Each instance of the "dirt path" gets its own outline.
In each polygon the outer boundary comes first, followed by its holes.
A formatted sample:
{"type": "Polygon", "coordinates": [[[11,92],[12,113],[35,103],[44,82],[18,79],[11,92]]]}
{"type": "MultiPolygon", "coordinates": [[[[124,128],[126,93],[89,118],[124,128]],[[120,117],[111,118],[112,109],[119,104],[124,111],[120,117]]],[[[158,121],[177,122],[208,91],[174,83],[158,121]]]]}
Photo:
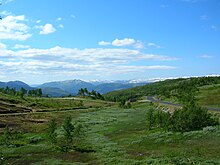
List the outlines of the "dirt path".
{"type": "Polygon", "coordinates": [[[6,102],[0,101],[0,114],[6,114],[15,113],[30,112],[33,110],[30,108],[19,106],[15,104],[11,104],[6,102]]]}
{"type": "MultiPolygon", "coordinates": [[[[162,104],[169,105],[177,107],[181,107],[183,105],[179,104],[175,104],[170,102],[158,100],[151,96],[147,96],[146,99],[147,100],[141,100],[144,102],[145,101],[156,102],[162,104]]],[[[220,112],[220,108],[206,107],[204,108],[208,108],[207,109],[212,111],[216,111],[220,112]]]]}

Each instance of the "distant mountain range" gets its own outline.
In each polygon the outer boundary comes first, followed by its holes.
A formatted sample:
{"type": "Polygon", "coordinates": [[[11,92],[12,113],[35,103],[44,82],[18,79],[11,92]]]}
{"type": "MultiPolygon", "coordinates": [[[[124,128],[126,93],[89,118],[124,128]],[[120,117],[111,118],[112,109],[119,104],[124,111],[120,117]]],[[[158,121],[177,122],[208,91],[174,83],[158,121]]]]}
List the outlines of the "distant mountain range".
{"type": "Polygon", "coordinates": [[[29,90],[33,89],[35,88],[31,87],[27,84],[21,81],[11,81],[7,82],[0,82],[0,88],[4,88],[8,86],[8,87],[13,88],[14,88],[18,91],[19,90],[23,87],[24,89],[29,90]]]}
{"type": "Polygon", "coordinates": [[[70,80],[66,81],[60,81],[45,83],[37,87],[43,89],[43,93],[47,93],[49,95],[54,96],[58,96],[69,95],[69,94],[73,95],[77,95],[78,92],[80,88],[87,88],[89,91],[94,90],[102,94],[105,93],[117,90],[130,88],[147,84],[147,82],[137,83],[131,83],[127,81],[95,81],[87,82],[80,80],[70,80]],[[57,92],[56,91],[58,90],[59,88],[59,92],[57,92]],[[53,93],[51,92],[56,92],[56,93],[58,94],[53,93]]]}
{"type": "Polygon", "coordinates": [[[143,82],[131,80],[132,81],[121,80],[123,81],[96,81],[98,80],[88,82],[80,80],[70,80],[66,81],[62,81],[50,82],[46,83],[36,86],[32,87],[25,83],[20,81],[0,82],[0,88],[4,88],[7,86],[11,88],[16,88],[14,89],[19,90],[23,87],[27,90],[29,90],[37,88],[41,88],[43,92],[43,95],[48,95],[52,97],[58,97],[70,95],[77,95],[78,92],[80,88],[87,88],[89,91],[94,90],[102,94],[117,90],[126,89],[147,84],[149,82],[143,82]]]}

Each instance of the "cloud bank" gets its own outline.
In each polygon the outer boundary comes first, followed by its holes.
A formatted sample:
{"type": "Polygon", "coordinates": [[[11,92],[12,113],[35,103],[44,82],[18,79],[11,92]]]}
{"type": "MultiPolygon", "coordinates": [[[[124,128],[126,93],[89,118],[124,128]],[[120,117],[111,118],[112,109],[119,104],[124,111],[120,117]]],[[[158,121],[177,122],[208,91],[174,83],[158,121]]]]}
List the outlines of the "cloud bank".
{"type": "MultiPolygon", "coordinates": [[[[13,75],[15,74],[18,75],[26,74],[37,75],[70,75],[74,76],[79,75],[91,75],[89,74],[98,75],[108,74],[111,75],[117,74],[138,73],[142,73],[148,70],[166,70],[175,69],[175,66],[165,65],[149,65],[148,62],[151,61],[159,61],[163,62],[168,61],[177,60],[177,58],[168,56],[151,54],[144,54],[138,50],[128,49],[114,49],[92,48],[88,49],[66,48],[61,47],[57,46],[49,49],[40,49],[30,48],[22,50],[17,50],[15,51],[9,50],[2,44],[0,51],[0,70],[5,73],[13,75]],[[140,65],[134,64],[141,61],[146,64],[140,65]]],[[[20,48],[24,48],[21,46],[17,45],[20,48]]]]}
{"type": "Polygon", "coordinates": [[[0,40],[18,40],[22,41],[26,40],[32,36],[33,35],[29,33],[30,29],[26,24],[25,16],[24,15],[21,15],[17,16],[7,16],[0,21],[0,40]]]}

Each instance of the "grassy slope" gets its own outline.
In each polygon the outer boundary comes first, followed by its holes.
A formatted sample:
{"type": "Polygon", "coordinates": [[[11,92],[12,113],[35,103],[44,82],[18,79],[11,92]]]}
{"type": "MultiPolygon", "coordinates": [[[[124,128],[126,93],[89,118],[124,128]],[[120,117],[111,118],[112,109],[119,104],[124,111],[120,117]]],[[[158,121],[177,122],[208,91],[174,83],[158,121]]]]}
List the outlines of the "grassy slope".
{"type": "Polygon", "coordinates": [[[215,107],[219,107],[220,109],[220,84],[215,84],[217,85],[210,85],[204,86],[200,88],[199,87],[199,91],[197,97],[198,101],[201,105],[215,107]]]}
{"type": "MultiPolygon", "coordinates": [[[[175,95],[176,94],[175,87],[178,87],[179,84],[185,81],[190,81],[190,79],[175,79],[173,80],[167,80],[150,84],[149,84],[142,86],[128,89],[124,90],[116,91],[108,93],[105,96],[106,98],[111,100],[113,98],[122,98],[124,97],[128,99],[132,97],[135,97],[140,98],[143,96],[149,96],[147,95],[153,96],[158,95],[164,100],[170,101],[171,102],[178,103],[178,100],[175,95]]],[[[199,84],[197,85],[199,90],[197,93],[196,97],[200,105],[205,106],[216,107],[220,107],[220,77],[215,77],[214,79],[216,80],[216,84],[206,85],[201,85],[199,84]]],[[[191,80],[199,80],[199,78],[194,78],[191,80]]],[[[208,79],[212,79],[212,77],[210,78],[206,78],[208,79]]]]}
{"type": "Polygon", "coordinates": [[[150,95],[154,95],[158,94],[160,89],[165,87],[167,88],[172,86],[176,86],[177,84],[183,80],[184,79],[176,79],[172,80],[167,80],[144,85],[145,86],[140,86],[128,89],[122,90],[121,90],[110,92],[104,95],[107,99],[112,99],[112,97],[118,98],[122,97],[126,97],[128,98],[132,97],[136,97],[138,98],[144,96],[150,95]]]}
{"type": "Polygon", "coordinates": [[[5,120],[15,121],[19,126],[18,128],[26,132],[16,143],[21,145],[16,146],[12,145],[8,147],[4,145],[0,145],[0,154],[3,159],[0,160],[6,164],[77,164],[179,164],[183,163],[188,164],[220,164],[220,152],[219,148],[220,144],[220,126],[208,128],[201,131],[188,132],[183,134],[167,132],[162,132],[159,130],[147,131],[145,126],[146,117],[146,113],[150,105],[146,103],[134,103],[137,104],[135,109],[101,108],[94,108],[88,109],[38,113],[30,114],[26,116],[16,116],[0,117],[0,121],[5,120]],[[59,125],[58,135],[61,136],[61,124],[65,116],[71,116],[74,121],[80,121],[84,126],[85,135],[80,142],[79,145],[85,147],[92,148],[96,152],[87,153],[83,153],[75,151],[71,151],[67,153],[55,150],[47,143],[45,133],[47,125],[47,122],[30,124],[26,119],[32,118],[40,120],[44,119],[48,120],[54,118],[58,121],[59,125]],[[37,138],[40,140],[36,143],[31,143],[31,139],[37,138]]]}
{"type": "Polygon", "coordinates": [[[35,112],[49,111],[69,110],[83,108],[87,108],[109,106],[114,106],[114,103],[110,103],[102,101],[98,100],[100,101],[90,99],[86,99],[86,101],[83,101],[83,99],[79,99],[69,98],[65,99],[59,98],[45,98],[29,97],[25,96],[24,99],[19,98],[21,97],[15,96],[11,96],[0,93],[0,114],[1,112],[1,108],[4,108],[5,110],[5,106],[8,105],[8,108],[9,110],[11,105],[15,107],[13,109],[18,112],[24,112],[25,107],[26,108],[31,110],[35,112]]]}

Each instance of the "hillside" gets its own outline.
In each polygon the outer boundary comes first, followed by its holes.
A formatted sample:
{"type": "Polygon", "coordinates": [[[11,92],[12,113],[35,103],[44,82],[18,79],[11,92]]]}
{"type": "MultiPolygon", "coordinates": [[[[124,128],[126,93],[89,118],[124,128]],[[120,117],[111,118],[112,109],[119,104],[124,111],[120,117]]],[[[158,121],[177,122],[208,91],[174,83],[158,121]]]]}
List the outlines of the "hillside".
{"type": "Polygon", "coordinates": [[[118,90],[126,89],[138,86],[142,86],[148,82],[140,82],[120,81],[100,81],[92,82],[94,81],[88,82],[84,81],[75,79],[77,80],[58,81],[45,83],[40,85],[36,85],[32,87],[25,83],[21,81],[0,82],[0,88],[6,88],[7,86],[10,88],[14,88],[18,91],[22,88],[26,89],[27,91],[32,90],[37,88],[41,88],[44,96],[49,95],[47,96],[54,97],[61,97],[71,95],[77,95],[79,90],[82,88],[86,88],[90,91],[94,90],[102,94],[113,91],[118,90]]]}
{"type": "Polygon", "coordinates": [[[97,82],[99,81],[93,82],[87,82],[80,80],[70,80],[66,81],[60,81],[45,83],[37,87],[42,88],[43,92],[44,95],[48,94],[50,96],[55,97],[66,96],[70,94],[73,95],[77,95],[78,91],[82,88],[86,88],[90,91],[94,90],[102,94],[105,93],[117,90],[126,89],[134,87],[139,86],[146,84],[146,82],[138,83],[134,83],[127,81],[114,81],[110,82],[104,81],[97,82]]]}
{"type": "Polygon", "coordinates": [[[11,88],[15,88],[16,90],[20,90],[22,88],[26,89],[27,90],[35,89],[31,87],[27,84],[21,81],[10,81],[8,82],[0,82],[0,88],[6,88],[7,86],[11,88]]]}
{"type": "Polygon", "coordinates": [[[216,95],[218,93],[220,81],[220,77],[200,77],[196,78],[183,78],[168,80],[153,83],[142,86],[136,87],[134,88],[111,92],[104,95],[107,100],[116,101],[124,100],[128,100],[132,98],[140,98],[144,96],[156,96],[160,98],[160,99],[167,100],[176,101],[184,95],[186,95],[195,90],[195,92],[200,104],[205,105],[217,104],[220,101],[219,98],[214,96],[213,93],[216,95]],[[216,103],[206,102],[207,98],[211,98],[210,97],[211,94],[213,99],[215,97],[214,102],[216,103]],[[210,94],[210,90],[212,91],[210,94]]]}
{"type": "MultiPolygon", "coordinates": [[[[128,109],[120,107],[117,103],[84,97],[48,98],[33,97],[26,95],[22,98],[18,95],[8,95],[0,92],[0,153],[1,155],[0,164],[101,164],[168,164],[197,164],[201,164],[207,162],[206,164],[219,164],[219,146],[220,128],[218,123],[207,125],[201,128],[184,132],[180,132],[165,128],[159,126],[160,120],[153,120],[156,121],[150,130],[149,127],[149,112],[154,112],[153,116],[167,114],[161,108],[156,105],[145,102],[136,102],[128,109]],[[65,124],[68,118],[70,119],[70,127],[74,128],[70,134],[73,139],[67,143],[66,139],[65,124]],[[51,142],[50,130],[52,121],[54,121],[55,133],[54,135],[55,141],[51,142]]],[[[142,88],[152,89],[151,94],[159,92],[166,87],[174,85],[170,93],[174,96],[174,89],[182,89],[182,83],[197,84],[199,90],[198,95],[202,97],[209,97],[219,92],[219,84],[218,79],[206,79],[187,79],[169,80],[121,91],[129,91],[142,88]]],[[[209,120],[217,118],[219,122],[220,117],[218,112],[212,112],[214,117],[209,120]]],[[[199,119],[201,115],[194,115],[199,119]]],[[[171,123],[169,119],[166,123],[171,123]]],[[[157,119],[166,119],[158,117],[157,119]]]]}
{"type": "Polygon", "coordinates": [[[134,108],[130,109],[117,108],[117,104],[104,101],[79,98],[38,98],[26,97],[22,99],[18,97],[12,97],[0,93],[0,109],[4,108],[4,112],[0,112],[0,147],[1,155],[0,164],[156,164],[172,165],[179,164],[202,164],[219,164],[220,129],[219,125],[206,127],[200,130],[181,133],[179,132],[164,131],[159,129],[147,130],[147,120],[146,116],[151,109],[155,107],[148,103],[135,103],[134,108]],[[66,144],[64,130],[63,126],[68,116],[71,117],[71,122],[74,126],[73,141],[66,144]],[[50,124],[53,119],[56,123],[56,143],[51,143],[48,132],[50,124]],[[6,134],[7,126],[9,127],[9,134],[6,134]],[[75,128],[79,130],[80,134],[76,134],[75,128]],[[29,109],[24,108],[29,107],[29,109]]]}
{"type": "MultiPolygon", "coordinates": [[[[47,94],[54,96],[51,94],[54,92],[58,93],[61,89],[62,90],[67,93],[76,95],[77,94],[79,89],[82,88],[88,88],[86,89],[90,90],[95,86],[91,84],[81,80],[69,80],[67,81],[61,81],[45,83],[39,86],[39,88],[47,88],[49,87],[51,89],[50,92],[48,91],[46,91],[50,93],[47,94]],[[53,88],[53,92],[52,90],[53,88]]],[[[63,93],[62,91],[61,96],[63,93]]],[[[44,93],[46,94],[48,93],[44,93]]]]}
{"type": "Polygon", "coordinates": [[[94,90],[98,92],[104,94],[102,93],[107,93],[112,91],[123,90],[121,89],[126,89],[138,86],[141,86],[145,84],[143,83],[103,83],[105,84],[101,84],[94,87],[94,90]]]}
{"type": "Polygon", "coordinates": [[[198,91],[197,98],[199,103],[205,106],[215,107],[219,107],[220,109],[220,82],[219,84],[209,85],[203,86],[199,88],[199,93],[198,91]]]}
{"type": "Polygon", "coordinates": [[[67,92],[59,88],[53,87],[41,87],[42,91],[45,97],[46,96],[48,95],[50,97],[58,97],[67,96],[71,94],[70,92],[67,92]]]}

